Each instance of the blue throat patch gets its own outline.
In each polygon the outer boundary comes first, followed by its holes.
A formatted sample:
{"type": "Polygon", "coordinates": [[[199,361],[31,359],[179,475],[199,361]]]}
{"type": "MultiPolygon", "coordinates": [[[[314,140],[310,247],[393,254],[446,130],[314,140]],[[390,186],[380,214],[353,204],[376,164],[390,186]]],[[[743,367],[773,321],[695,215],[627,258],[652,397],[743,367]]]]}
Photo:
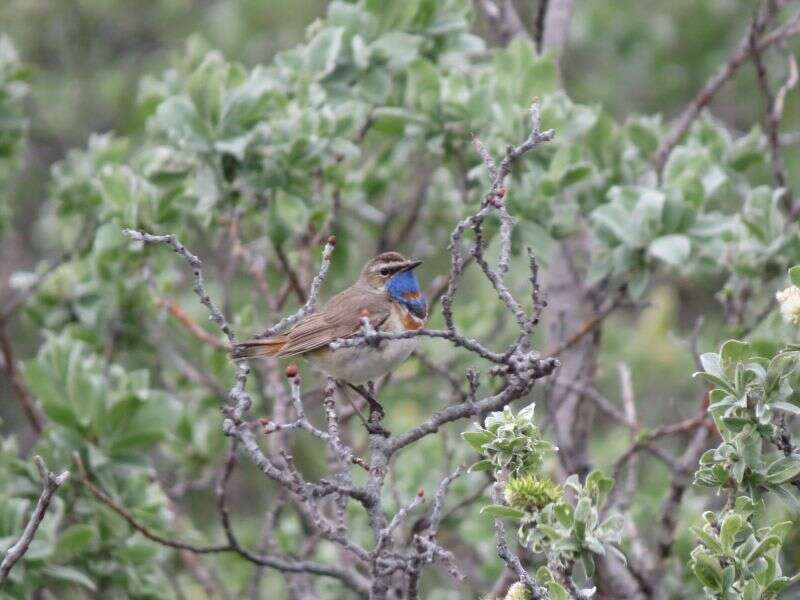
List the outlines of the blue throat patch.
{"type": "Polygon", "coordinates": [[[427,311],[426,301],[420,290],[418,282],[413,271],[403,271],[392,276],[388,283],[387,288],[390,297],[394,300],[408,308],[411,313],[421,319],[425,319],[427,311]]]}

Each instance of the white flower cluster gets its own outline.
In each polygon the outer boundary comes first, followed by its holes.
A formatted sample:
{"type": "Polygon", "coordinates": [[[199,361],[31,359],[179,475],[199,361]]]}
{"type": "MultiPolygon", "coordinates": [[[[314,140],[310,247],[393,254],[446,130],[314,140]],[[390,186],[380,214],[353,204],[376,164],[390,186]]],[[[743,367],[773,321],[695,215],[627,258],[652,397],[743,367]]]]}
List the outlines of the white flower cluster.
{"type": "Polygon", "coordinates": [[[800,288],[793,285],[776,293],[776,298],[779,303],[780,311],[786,321],[800,326],[800,288]]]}

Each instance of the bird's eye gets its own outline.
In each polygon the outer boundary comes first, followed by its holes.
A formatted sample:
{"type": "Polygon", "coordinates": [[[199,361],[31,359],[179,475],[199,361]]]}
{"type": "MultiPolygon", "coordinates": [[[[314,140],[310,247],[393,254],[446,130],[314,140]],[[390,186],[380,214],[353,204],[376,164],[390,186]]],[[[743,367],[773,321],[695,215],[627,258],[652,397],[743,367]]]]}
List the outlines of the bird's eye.
{"type": "Polygon", "coordinates": [[[390,271],[388,268],[382,268],[380,271],[381,275],[385,276],[389,275],[390,271]]]}

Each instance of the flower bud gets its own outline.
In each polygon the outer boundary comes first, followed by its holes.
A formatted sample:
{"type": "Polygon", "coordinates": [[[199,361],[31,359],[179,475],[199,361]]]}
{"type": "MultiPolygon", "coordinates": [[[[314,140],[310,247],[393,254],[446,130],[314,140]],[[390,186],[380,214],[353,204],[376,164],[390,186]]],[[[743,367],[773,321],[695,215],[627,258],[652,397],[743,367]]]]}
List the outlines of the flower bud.
{"type": "Polygon", "coordinates": [[[531,595],[525,585],[520,582],[515,582],[509,589],[506,595],[504,600],[531,600],[531,595]]]}
{"type": "Polygon", "coordinates": [[[504,496],[507,503],[514,508],[527,512],[539,510],[550,504],[559,500],[563,494],[563,489],[549,479],[539,479],[530,475],[509,479],[504,490],[504,496]]]}

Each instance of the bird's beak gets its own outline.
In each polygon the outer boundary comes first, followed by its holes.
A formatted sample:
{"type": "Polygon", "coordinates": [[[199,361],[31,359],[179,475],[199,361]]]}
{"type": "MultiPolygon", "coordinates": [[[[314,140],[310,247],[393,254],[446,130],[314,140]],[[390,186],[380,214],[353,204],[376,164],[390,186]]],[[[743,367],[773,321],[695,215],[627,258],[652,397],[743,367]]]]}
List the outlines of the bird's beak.
{"type": "Polygon", "coordinates": [[[421,265],[423,261],[419,260],[415,260],[411,261],[407,261],[409,262],[402,268],[400,272],[403,272],[412,270],[421,265]]]}

